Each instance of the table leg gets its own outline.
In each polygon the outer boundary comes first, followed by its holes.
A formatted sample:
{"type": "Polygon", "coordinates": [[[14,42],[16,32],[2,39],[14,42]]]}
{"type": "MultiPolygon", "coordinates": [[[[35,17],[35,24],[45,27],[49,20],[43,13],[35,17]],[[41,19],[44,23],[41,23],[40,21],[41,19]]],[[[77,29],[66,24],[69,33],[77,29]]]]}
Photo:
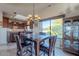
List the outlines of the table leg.
{"type": "Polygon", "coordinates": [[[36,40],[35,45],[35,55],[38,56],[39,56],[40,50],[40,41],[38,40],[36,40]]]}

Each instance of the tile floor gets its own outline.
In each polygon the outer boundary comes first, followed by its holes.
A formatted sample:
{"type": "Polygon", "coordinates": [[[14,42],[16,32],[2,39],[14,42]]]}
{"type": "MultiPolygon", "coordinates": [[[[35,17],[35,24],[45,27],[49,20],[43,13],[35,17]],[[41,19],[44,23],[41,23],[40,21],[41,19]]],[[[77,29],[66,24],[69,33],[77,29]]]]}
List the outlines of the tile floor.
{"type": "MultiPolygon", "coordinates": [[[[15,43],[11,43],[7,45],[0,45],[0,56],[16,56],[16,44],[15,43]]],[[[56,48],[55,52],[55,56],[75,56],[72,54],[70,54],[61,50],[61,49],[56,48]]]]}

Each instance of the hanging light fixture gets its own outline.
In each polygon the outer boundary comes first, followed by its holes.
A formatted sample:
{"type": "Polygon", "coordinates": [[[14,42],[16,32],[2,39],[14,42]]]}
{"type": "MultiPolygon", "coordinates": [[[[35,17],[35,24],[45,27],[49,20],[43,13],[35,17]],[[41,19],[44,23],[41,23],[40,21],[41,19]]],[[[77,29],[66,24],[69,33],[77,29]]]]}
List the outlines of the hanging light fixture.
{"type": "Polygon", "coordinates": [[[39,17],[36,13],[35,15],[35,3],[33,3],[33,14],[29,14],[27,18],[28,18],[28,22],[29,21],[33,20],[32,21],[38,20],[39,22],[40,18],[40,15],[39,17]]]}
{"type": "MultiPolygon", "coordinates": [[[[32,14],[29,14],[27,18],[28,20],[27,21],[27,25],[33,25],[33,28],[31,30],[34,32],[32,33],[38,35],[39,31],[38,32],[39,26],[39,22],[40,18],[37,13],[36,15],[35,12],[35,4],[33,2],[33,7],[32,14]],[[36,31],[33,31],[34,30],[36,31]]],[[[29,27],[31,26],[27,26],[27,29],[31,29],[29,27]]]]}

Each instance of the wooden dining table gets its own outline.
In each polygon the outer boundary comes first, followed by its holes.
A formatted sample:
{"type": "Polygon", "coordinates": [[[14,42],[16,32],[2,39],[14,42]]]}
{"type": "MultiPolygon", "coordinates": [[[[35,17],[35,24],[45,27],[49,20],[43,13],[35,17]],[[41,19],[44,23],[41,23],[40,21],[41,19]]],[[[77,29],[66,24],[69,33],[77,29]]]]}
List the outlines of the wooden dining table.
{"type": "Polygon", "coordinates": [[[40,34],[38,35],[33,35],[32,38],[33,36],[33,40],[35,43],[34,42],[35,50],[35,55],[38,56],[40,55],[40,46],[41,42],[42,42],[49,38],[51,36],[46,34],[42,35],[40,34]]]}
{"type": "MultiPolygon", "coordinates": [[[[28,36],[27,34],[31,34],[32,40],[30,40],[34,42],[35,52],[36,57],[37,56],[41,55],[39,54],[40,52],[40,44],[46,40],[49,39],[50,35],[43,33],[45,34],[34,34],[27,32],[28,33],[25,35],[23,36],[28,36]]],[[[28,37],[28,38],[29,38],[30,37],[28,37]]]]}

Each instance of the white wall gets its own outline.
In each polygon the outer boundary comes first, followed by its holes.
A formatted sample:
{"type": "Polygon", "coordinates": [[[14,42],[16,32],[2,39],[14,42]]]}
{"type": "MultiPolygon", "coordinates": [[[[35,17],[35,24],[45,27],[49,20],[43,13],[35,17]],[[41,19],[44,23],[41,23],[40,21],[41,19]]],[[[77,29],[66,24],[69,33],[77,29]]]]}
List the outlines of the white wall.
{"type": "MultiPolygon", "coordinates": [[[[2,28],[2,26],[0,26],[0,45],[3,44],[7,44],[7,28],[2,28]]],[[[1,9],[0,10],[0,22],[4,21],[3,20],[3,15],[1,9]]]]}
{"type": "Polygon", "coordinates": [[[7,29],[5,28],[0,28],[0,45],[5,44],[7,44],[7,29]]]}

